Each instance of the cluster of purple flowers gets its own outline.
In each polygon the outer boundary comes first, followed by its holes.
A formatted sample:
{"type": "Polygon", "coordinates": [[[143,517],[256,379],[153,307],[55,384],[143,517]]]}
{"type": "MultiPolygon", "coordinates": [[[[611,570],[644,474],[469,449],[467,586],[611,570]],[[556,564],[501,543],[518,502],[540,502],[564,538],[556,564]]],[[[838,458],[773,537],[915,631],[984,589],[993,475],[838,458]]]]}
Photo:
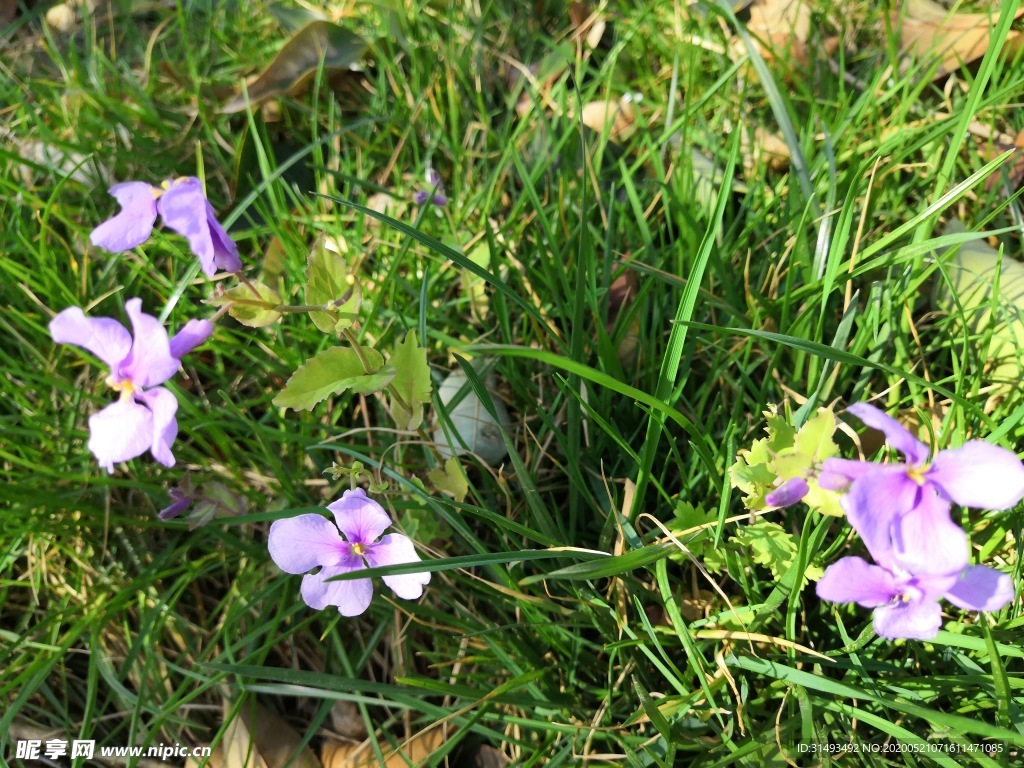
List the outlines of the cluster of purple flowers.
{"type": "Polygon", "coordinates": [[[846,492],[841,501],[851,527],[859,534],[874,564],[856,556],[845,556],[827,568],[816,589],[820,598],[839,603],[855,602],[873,610],[874,629],[882,638],[934,639],[941,625],[941,598],[965,610],[998,611],[1015,597],[1011,577],[987,566],[970,565],[967,535],[951,518],[951,504],[995,510],[1008,509],[1024,498],[1024,466],[1014,453],[981,440],[973,440],[956,449],[941,451],[930,457],[928,448],[895,420],[870,404],[858,403],[848,409],[868,426],[883,432],[889,445],[905,456],[905,463],[880,464],[834,458],[824,460],[817,481],[821,487],[846,492]]]}
{"type": "MultiPolygon", "coordinates": [[[[88,447],[103,468],[112,474],[115,465],[149,452],[158,462],[170,468],[176,463],[171,449],[178,432],[176,396],[163,386],[180,368],[182,358],[213,335],[214,326],[210,320],[191,320],[172,338],[157,318],[142,312],[142,300],[134,297],[124,304],[133,330],[111,317],[87,317],[80,307],[68,307],[56,315],[48,327],[54,341],[84,348],[102,361],[110,371],[105,383],[118,393],[117,400],[90,417],[88,447]]],[[[336,526],[315,513],[276,521],[271,527],[268,545],[272,559],[287,573],[298,574],[320,567],[320,572],[304,576],[301,593],[306,603],[317,610],[334,604],[344,616],[358,616],[370,606],[373,590],[370,578],[333,582],[332,577],[360,569],[421,561],[410,538],[400,534],[382,535],[392,522],[382,507],[355,488],[327,507],[335,514],[336,526]]],[[[158,215],[167,227],[185,236],[208,278],[220,270],[238,272],[242,269],[237,247],[218,221],[198,179],[190,177],[165,182],[158,188],[144,182],[125,182],[109,189],[123,209],[91,232],[91,243],[117,253],[137,246],[149,239],[158,215]]],[[[384,576],[384,581],[400,598],[417,599],[430,579],[430,572],[384,576]]],[[[189,491],[171,489],[172,504],[160,513],[161,520],[181,515],[195,499],[189,491]]],[[[435,190],[432,202],[441,206],[447,201],[435,190]]],[[[439,178],[431,181],[439,191],[439,178]]]]}

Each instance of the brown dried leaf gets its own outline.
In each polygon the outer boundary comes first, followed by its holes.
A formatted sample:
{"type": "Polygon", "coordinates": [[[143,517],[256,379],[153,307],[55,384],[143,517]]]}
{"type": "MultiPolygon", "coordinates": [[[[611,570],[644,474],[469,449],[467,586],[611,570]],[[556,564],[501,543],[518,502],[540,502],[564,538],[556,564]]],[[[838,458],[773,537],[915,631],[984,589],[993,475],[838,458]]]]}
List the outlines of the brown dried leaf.
{"type": "Polygon", "coordinates": [[[633,124],[635,113],[631,101],[624,99],[616,102],[606,101],[593,101],[585,104],[582,110],[581,120],[584,125],[598,133],[603,133],[610,123],[609,138],[613,140],[624,138],[628,133],[633,124]]]}
{"type": "Polygon", "coordinates": [[[247,86],[248,102],[244,91],[240,93],[220,109],[221,114],[232,114],[245,111],[247,103],[255,107],[272,98],[296,94],[306,87],[311,79],[320,69],[322,60],[324,70],[327,74],[350,70],[360,61],[367,49],[367,43],[358,35],[344,27],[325,21],[314,21],[302,28],[285,44],[265,71],[247,86]]]}
{"type": "MultiPolygon", "coordinates": [[[[289,725],[277,715],[253,700],[245,701],[237,714],[227,727],[224,738],[215,750],[209,765],[218,765],[229,768],[321,768],[320,762],[309,746],[302,746],[302,737],[289,725]]],[[[231,705],[225,701],[224,708],[225,718],[231,717],[231,705]]]]}
{"type": "Polygon", "coordinates": [[[768,60],[778,55],[791,56],[794,64],[802,65],[807,63],[807,42],[810,31],[811,13],[807,0],[758,0],[751,5],[748,30],[762,42],[761,53],[768,60]]]}
{"type": "Polygon", "coordinates": [[[382,746],[385,762],[379,763],[370,742],[366,741],[356,745],[348,744],[335,740],[328,740],[325,744],[321,755],[324,768],[407,768],[418,765],[432,756],[452,733],[452,729],[433,728],[418,734],[395,750],[382,746]]]}
{"type": "MultiPolygon", "coordinates": [[[[989,47],[992,27],[998,18],[998,6],[990,13],[949,13],[945,8],[930,0],[907,0],[901,28],[901,44],[903,49],[920,57],[941,56],[941,63],[936,73],[937,77],[945,75],[984,55],[989,47]]],[[[1024,33],[1011,30],[1006,39],[1002,54],[1011,56],[1024,42],[1024,33]]],[[[900,24],[901,13],[893,12],[893,25],[900,24]]],[[[1024,7],[1016,13],[1016,19],[1024,15],[1024,7]]]]}
{"type": "Polygon", "coordinates": [[[577,0],[573,0],[570,5],[569,12],[570,21],[573,28],[571,39],[576,40],[582,39],[588,48],[595,49],[600,42],[606,28],[606,21],[601,13],[592,9],[588,3],[577,0]]]}

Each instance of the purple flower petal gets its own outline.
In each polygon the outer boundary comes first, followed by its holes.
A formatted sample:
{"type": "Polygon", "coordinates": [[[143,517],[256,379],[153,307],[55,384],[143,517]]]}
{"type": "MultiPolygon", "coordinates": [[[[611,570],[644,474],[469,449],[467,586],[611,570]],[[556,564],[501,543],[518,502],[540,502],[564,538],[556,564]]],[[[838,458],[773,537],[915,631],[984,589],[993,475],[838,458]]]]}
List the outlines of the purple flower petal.
{"type": "Polygon", "coordinates": [[[810,491],[807,482],[801,477],[794,477],[786,481],[765,496],[765,501],[768,506],[781,508],[789,506],[798,502],[810,491]]]}
{"type": "Polygon", "coordinates": [[[242,264],[239,258],[237,246],[224,229],[217,219],[213,207],[207,202],[206,207],[207,219],[214,251],[214,265],[221,270],[232,273],[241,271],[242,264]]]}
{"type": "Polygon", "coordinates": [[[959,505],[986,509],[1001,510],[1011,508],[1024,497],[1024,466],[1014,453],[981,440],[973,440],[956,449],[941,451],[935,458],[926,476],[928,481],[934,483],[953,501],[959,505]]]}
{"type": "Polygon", "coordinates": [[[198,346],[205,342],[213,334],[214,326],[212,322],[208,320],[192,319],[169,341],[169,351],[171,356],[179,360],[198,346]]]}
{"type": "Polygon", "coordinates": [[[949,575],[958,573],[968,564],[969,549],[966,535],[961,528],[952,521],[950,514],[950,504],[928,486],[922,488],[919,501],[913,508],[895,521],[892,530],[893,557],[900,567],[917,576],[949,575]]]}
{"type": "Polygon", "coordinates": [[[366,567],[359,558],[352,558],[347,562],[337,566],[325,567],[318,573],[304,576],[301,587],[301,594],[305,602],[312,608],[321,610],[330,605],[336,606],[341,614],[348,617],[357,616],[366,611],[372,599],[373,588],[371,579],[356,579],[345,581],[327,582],[326,579],[366,567]]]}
{"type": "Polygon", "coordinates": [[[115,197],[122,206],[122,211],[93,230],[89,237],[93,244],[112,252],[119,252],[133,248],[146,241],[151,234],[157,214],[157,207],[153,186],[143,182],[127,182],[110,187],[109,193],[115,197]]]}
{"type": "Polygon", "coordinates": [[[141,455],[151,448],[153,437],[153,415],[149,408],[132,400],[119,400],[89,418],[90,434],[88,447],[103,468],[112,473],[114,464],[129,460],[141,455]]]}
{"type": "Polygon", "coordinates": [[[1014,599],[1014,585],[1009,575],[985,566],[968,566],[954,584],[945,593],[946,599],[960,608],[979,611],[995,611],[1004,607],[1014,599]]]}
{"type": "Polygon", "coordinates": [[[125,306],[133,327],[133,341],[131,350],[119,367],[118,372],[121,376],[130,380],[137,387],[148,387],[162,384],[176,373],[180,365],[180,361],[171,355],[167,333],[163,326],[156,318],[141,311],[141,299],[133,298],[126,302],[125,306]]]}
{"type": "Polygon", "coordinates": [[[195,255],[199,257],[203,272],[208,277],[213,277],[216,272],[216,251],[210,229],[207,211],[208,203],[203,193],[200,181],[192,176],[175,181],[172,185],[157,201],[157,207],[165,225],[187,238],[190,248],[195,255]]]}
{"type": "Polygon", "coordinates": [[[424,205],[429,197],[429,192],[422,190],[418,190],[414,195],[413,201],[415,205],[420,206],[424,205]]]}
{"type": "Polygon", "coordinates": [[[883,568],[870,564],[860,557],[850,556],[842,558],[828,567],[816,586],[816,594],[823,600],[840,603],[855,602],[865,607],[872,608],[889,603],[898,592],[893,575],[883,568]]]}
{"type": "Polygon", "coordinates": [[[841,504],[846,511],[849,523],[861,537],[875,561],[887,569],[891,564],[891,542],[892,526],[901,515],[913,509],[921,492],[920,486],[907,476],[905,467],[901,465],[885,465],[872,474],[862,476],[852,484],[849,491],[841,500],[841,504]]]}
{"type": "Polygon", "coordinates": [[[270,528],[268,547],[270,556],[280,569],[290,574],[303,574],[318,566],[337,566],[347,559],[352,559],[350,545],[343,540],[334,524],[320,514],[305,514],[295,517],[275,521],[270,528]]]}
{"type": "Polygon", "coordinates": [[[366,497],[365,491],[359,487],[345,492],[340,499],[327,506],[334,514],[339,528],[350,543],[367,545],[375,542],[392,523],[388,515],[378,503],[366,497]]]}
{"type": "Polygon", "coordinates": [[[876,608],[874,612],[873,625],[876,632],[879,636],[890,639],[910,639],[929,640],[935,637],[941,625],[941,607],[937,600],[920,599],[922,600],[898,601],[888,605],[876,608]]]}
{"type": "Polygon", "coordinates": [[[49,325],[50,334],[55,342],[75,345],[85,349],[104,362],[112,372],[116,372],[119,365],[130,352],[132,341],[131,335],[122,324],[112,318],[87,318],[79,307],[70,307],[57,314],[49,325]]]}
{"type": "Polygon", "coordinates": [[[885,435],[887,443],[902,453],[913,464],[920,464],[926,461],[929,455],[929,449],[900,423],[877,408],[867,403],[859,403],[851,405],[847,411],[858,417],[865,425],[880,431],[885,435]]]}
{"type": "MultiPolygon", "coordinates": [[[[379,567],[404,563],[419,562],[420,558],[411,539],[401,534],[389,534],[381,539],[378,543],[367,546],[364,556],[371,567],[379,567]]],[[[422,572],[384,576],[383,581],[402,599],[418,599],[422,594],[424,585],[430,582],[431,572],[422,572]]]]}
{"type": "Polygon", "coordinates": [[[168,491],[168,495],[171,499],[172,503],[158,513],[158,518],[162,520],[168,520],[179,516],[188,509],[192,502],[192,498],[177,488],[173,488],[168,491]]]}
{"type": "Polygon", "coordinates": [[[844,490],[854,481],[863,476],[886,468],[893,465],[880,465],[876,463],[838,458],[828,458],[822,464],[822,468],[817,478],[818,485],[824,489],[837,491],[844,490]]]}
{"type": "Polygon", "coordinates": [[[157,387],[144,392],[138,390],[134,393],[136,398],[144,403],[151,411],[153,415],[152,423],[153,427],[151,449],[152,456],[160,463],[168,467],[174,467],[175,461],[171,448],[177,435],[178,428],[175,416],[178,406],[176,398],[170,390],[162,387],[157,387]]]}

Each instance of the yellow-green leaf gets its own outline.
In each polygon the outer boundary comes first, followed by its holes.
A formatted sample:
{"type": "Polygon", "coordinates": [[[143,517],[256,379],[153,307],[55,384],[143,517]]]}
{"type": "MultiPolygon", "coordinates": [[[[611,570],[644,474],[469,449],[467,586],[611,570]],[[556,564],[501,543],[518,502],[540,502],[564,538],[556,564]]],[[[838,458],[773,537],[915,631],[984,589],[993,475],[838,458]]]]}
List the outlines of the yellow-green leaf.
{"type": "Polygon", "coordinates": [[[272,288],[256,280],[250,280],[248,284],[242,284],[228,290],[219,296],[208,299],[206,303],[216,306],[228,304],[228,313],[240,323],[249,327],[265,327],[277,321],[281,316],[280,308],[281,302],[279,294],[272,288]]]}
{"type": "Polygon", "coordinates": [[[362,359],[355,349],[344,347],[336,347],[324,351],[308,361],[293,374],[282,391],[273,399],[276,406],[300,410],[308,410],[327,397],[349,390],[359,394],[369,394],[384,389],[396,375],[393,366],[385,366],[383,357],[377,351],[367,347],[361,348],[362,359]],[[364,367],[362,360],[366,360],[369,372],[364,367]]]}
{"type": "Polygon", "coordinates": [[[468,481],[458,458],[452,457],[445,461],[443,469],[436,469],[428,471],[428,478],[435,490],[449,494],[458,502],[462,502],[465,498],[469,489],[468,481]]]}
{"type": "Polygon", "coordinates": [[[401,398],[401,402],[393,396],[391,400],[391,413],[399,429],[418,429],[423,419],[424,405],[431,401],[431,383],[426,348],[419,347],[415,330],[410,330],[403,341],[396,345],[390,361],[396,371],[393,386],[401,398]]]}

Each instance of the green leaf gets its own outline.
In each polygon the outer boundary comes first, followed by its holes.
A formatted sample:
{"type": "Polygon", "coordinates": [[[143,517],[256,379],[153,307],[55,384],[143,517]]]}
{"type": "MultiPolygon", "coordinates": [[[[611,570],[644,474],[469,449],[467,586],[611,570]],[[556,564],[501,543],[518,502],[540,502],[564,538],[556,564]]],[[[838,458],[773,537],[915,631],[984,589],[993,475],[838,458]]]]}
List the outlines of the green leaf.
{"type": "Polygon", "coordinates": [[[254,109],[271,98],[298,93],[322,67],[327,74],[352,69],[362,58],[367,49],[367,42],[347,28],[325,21],[313,21],[302,28],[283,46],[266,70],[240,93],[220,109],[221,114],[232,114],[245,111],[248,103],[254,109]]]}
{"type": "Polygon", "coordinates": [[[816,463],[836,455],[838,449],[832,439],[836,426],[835,414],[830,410],[822,407],[816,415],[805,423],[796,435],[794,447],[797,452],[811,459],[816,463]]]}
{"type": "Polygon", "coordinates": [[[402,528],[405,534],[417,542],[426,544],[438,539],[447,538],[449,529],[444,520],[425,507],[415,507],[405,512],[402,518],[402,528]]]}
{"type": "Polygon", "coordinates": [[[410,330],[403,341],[396,345],[390,361],[396,371],[393,386],[404,402],[404,406],[395,397],[391,398],[391,413],[399,429],[418,429],[423,419],[423,405],[431,401],[431,382],[426,349],[418,346],[417,338],[415,330],[410,330]]]}
{"type": "MultiPolygon", "coordinates": [[[[750,551],[754,562],[769,567],[776,579],[780,579],[791,567],[797,556],[798,545],[793,536],[776,523],[763,521],[755,524],[746,526],[730,541],[731,545],[750,551]]],[[[804,572],[805,578],[815,581],[820,578],[823,572],[819,567],[809,565],[804,572]]]]}
{"type": "Polygon", "coordinates": [[[274,399],[274,404],[279,407],[308,410],[327,397],[349,390],[359,394],[369,394],[384,389],[396,375],[393,366],[385,366],[383,358],[378,351],[362,346],[361,351],[370,369],[369,373],[365,370],[359,355],[355,349],[344,347],[336,347],[324,351],[308,361],[293,374],[282,391],[274,399]]]}
{"type": "Polygon", "coordinates": [[[348,272],[346,259],[332,247],[337,242],[322,236],[317,239],[307,259],[305,299],[308,306],[323,306],[325,310],[311,310],[308,314],[317,328],[326,333],[335,333],[350,326],[355,322],[361,302],[361,292],[358,284],[348,272]]]}
{"type": "Polygon", "coordinates": [[[428,472],[428,478],[435,490],[449,494],[458,502],[462,502],[465,498],[469,489],[468,481],[459,460],[454,457],[446,459],[443,469],[433,469],[428,472]]]}
{"type": "MultiPolygon", "coordinates": [[[[460,278],[461,288],[464,298],[468,299],[472,318],[479,323],[485,320],[489,311],[489,303],[486,288],[486,282],[481,278],[463,267],[460,271],[460,278]]],[[[486,241],[481,241],[467,256],[469,260],[485,270],[489,268],[491,260],[490,248],[486,241]]]]}
{"type": "Polygon", "coordinates": [[[222,294],[208,299],[205,303],[215,306],[228,305],[228,313],[240,323],[249,327],[265,327],[277,321],[281,316],[279,309],[281,305],[280,296],[275,290],[256,280],[250,280],[248,284],[239,285],[226,291],[222,294]]]}

